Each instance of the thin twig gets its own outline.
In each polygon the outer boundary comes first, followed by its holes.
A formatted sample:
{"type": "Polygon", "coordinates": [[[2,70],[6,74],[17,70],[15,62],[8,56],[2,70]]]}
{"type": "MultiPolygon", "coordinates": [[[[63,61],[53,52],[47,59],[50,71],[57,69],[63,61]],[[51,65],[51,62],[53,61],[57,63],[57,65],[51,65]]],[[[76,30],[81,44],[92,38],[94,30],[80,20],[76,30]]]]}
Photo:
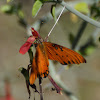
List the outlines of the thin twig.
{"type": "Polygon", "coordinates": [[[65,5],[63,8],[56,21],[52,28],[48,34],[49,35],[45,38],[46,42],[48,38],[56,25],[60,18],[65,8],[65,5]]]}
{"type": "Polygon", "coordinates": [[[42,79],[43,78],[39,77],[39,81],[40,91],[40,100],[43,100],[43,96],[42,87],[42,79]]]}
{"type": "Polygon", "coordinates": [[[73,51],[74,50],[77,44],[83,33],[88,23],[85,21],[84,20],[80,28],[79,29],[75,39],[74,40],[72,46],[73,51]]]}

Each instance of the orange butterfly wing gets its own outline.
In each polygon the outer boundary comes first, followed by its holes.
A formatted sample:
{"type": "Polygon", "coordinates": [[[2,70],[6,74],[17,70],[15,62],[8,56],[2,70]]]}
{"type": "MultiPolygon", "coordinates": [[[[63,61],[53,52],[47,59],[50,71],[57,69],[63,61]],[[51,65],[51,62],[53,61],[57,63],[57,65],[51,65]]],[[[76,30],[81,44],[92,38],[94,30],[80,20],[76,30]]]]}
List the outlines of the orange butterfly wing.
{"type": "Polygon", "coordinates": [[[34,84],[35,81],[38,76],[41,77],[47,77],[48,73],[49,73],[48,69],[49,63],[47,53],[45,47],[43,43],[39,43],[41,44],[37,44],[35,57],[33,59],[31,72],[30,77],[30,84],[34,84]]]}
{"type": "Polygon", "coordinates": [[[74,51],[65,47],[61,46],[60,45],[48,42],[44,42],[45,46],[47,51],[48,59],[55,60],[59,62],[64,65],[71,64],[75,64],[86,63],[86,61],[81,55],[74,51]]]}
{"type": "Polygon", "coordinates": [[[38,76],[43,77],[47,77],[48,73],[48,69],[49,63],[47,53],[45,47],[46,46],[42,43],[39,43],[38,45],[37,43],[36,52],[35,58],[38,70],[38,76]]]}

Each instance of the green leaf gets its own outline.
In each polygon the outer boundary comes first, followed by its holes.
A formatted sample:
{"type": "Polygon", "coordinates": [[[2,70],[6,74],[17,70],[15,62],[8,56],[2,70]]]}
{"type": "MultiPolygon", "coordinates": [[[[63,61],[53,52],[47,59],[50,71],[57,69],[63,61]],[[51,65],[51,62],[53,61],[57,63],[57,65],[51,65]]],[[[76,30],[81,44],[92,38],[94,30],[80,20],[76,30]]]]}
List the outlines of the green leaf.
{"type": "Polygon", "coordinates": [[[22,10],[18,10],[18,15],[20,18],[24,18],[24,12],[23,14],[22,10]]]}
{"type": "Polygon", "coordinates": [[[88,49],[87,47],[85,51],[87,55],[90,55],[92,53],[94,53],[92,52],[96,49],[95,48],[94,46],[89,46],[88,49]]]}
{"type": "Polygon", "coordinates": [[[20,3],[18,4],[14,5],[16,4],[8,5],[4,5],[0,7],[0,11],[7,14],[16,14],[20,15],[18,14],[22,15],[21,10],[20,12],[21,8],[21,4],[20,3]]]}
{"type": "Polygon", "coordinates": [[[0,11],[5,13],[11,11],[12,7],[11,5],[5,5],[0,7],[0,11]]]}
{"type": "Polygon", "coordinates": [[[87,4],[84,2],[80,2],[82,3],[79,3],[75,5],[75,9],[79,11],[80,12],[87,14],[89,13],[89,9],[87,4]]]}
{"type": "Polygon", "coordinates": [[[26,71],[26,69],[22,67],[18,69],[23,75],[28,82],[29,80],[29,73],[27,69],[26,71]]]}
{"type": "Polygon", "coordinates": [[[80,53],[83,55],[89,55],[93,53],[95,49],[95,46],[93,45],[89,45],[88,47],[82,50],[80,50],[80,53]]]}
{"type": "Polygon", "coordinates": [[[55,11],[56,5],[52,5],[51,8],[51,13],[55,21],[56,21],[57,17],[56,18],[55,11]]]}
{"type": "Polygon", "coordinates": [[[34,4],[32,10],[32,16],[35,17],[41,8],[43,4],[43,2],[39,0],[37,0],[34,4]]]}

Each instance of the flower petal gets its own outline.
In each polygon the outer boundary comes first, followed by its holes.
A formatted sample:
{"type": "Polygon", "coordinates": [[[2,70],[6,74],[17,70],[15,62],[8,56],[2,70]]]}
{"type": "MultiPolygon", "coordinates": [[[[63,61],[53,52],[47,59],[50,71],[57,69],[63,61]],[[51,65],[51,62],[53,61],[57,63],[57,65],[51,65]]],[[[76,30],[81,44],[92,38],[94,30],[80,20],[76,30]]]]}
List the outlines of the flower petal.
{"type": "Polygon", "coordinates": [[[59,87],[50,75],[48,75],[48,77],[51,82],[55,88],[57,92],[57,93],[62,94],[61,90],[63,89],[59,87]]]}
{"type": "Polygon", "coordinates": [[[40,35],[32,26],[31,31],[34,37],[35,36],[40,37],[40,35]]]}
{"type": "Polygon", "coordinates": [[[33,43],[35,41],[35,37],[34,36],[30,36],[27,40],[26,42],[33,43]]]}
{"type": "Polygon", "coordinates": [[[34,36],[30,36],[27,40],[25,44],[22,45],[19,51],[21,54],[25,54],[29,49],[32,44],[35,40],[35,37],[34,36]]]}
{"type": "Polygon", "coordinates": [[[21,54],[25,54],[29,49],[32,44],[33,43],[27,42],[26,43],[22,45],[19,51],[21,54]]]}

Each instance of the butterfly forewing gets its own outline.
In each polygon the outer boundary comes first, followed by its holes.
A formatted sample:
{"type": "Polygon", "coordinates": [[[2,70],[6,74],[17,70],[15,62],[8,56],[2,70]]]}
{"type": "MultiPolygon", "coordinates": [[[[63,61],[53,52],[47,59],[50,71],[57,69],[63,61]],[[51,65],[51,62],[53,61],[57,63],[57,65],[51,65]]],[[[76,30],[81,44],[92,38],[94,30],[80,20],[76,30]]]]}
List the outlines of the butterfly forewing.
{"type": "Polygon", "coordinates": [[[81,55],[74,51],[65,47],[52,43],[48,42],[44,42],[45,47],[46,47],[48,58],[49,59],[58,61],[62,64],[64,65],[71,64],[75,64],[86,63],[86,61],[81,55]]]}

